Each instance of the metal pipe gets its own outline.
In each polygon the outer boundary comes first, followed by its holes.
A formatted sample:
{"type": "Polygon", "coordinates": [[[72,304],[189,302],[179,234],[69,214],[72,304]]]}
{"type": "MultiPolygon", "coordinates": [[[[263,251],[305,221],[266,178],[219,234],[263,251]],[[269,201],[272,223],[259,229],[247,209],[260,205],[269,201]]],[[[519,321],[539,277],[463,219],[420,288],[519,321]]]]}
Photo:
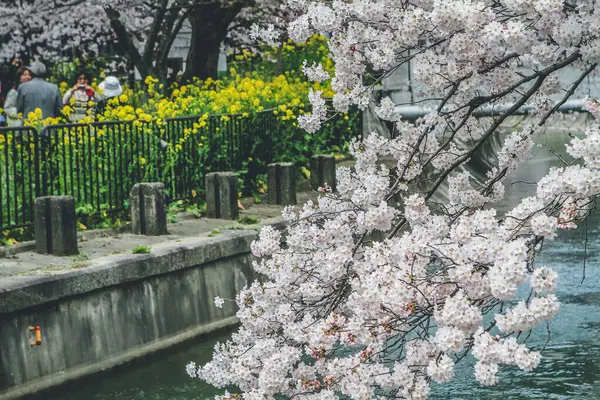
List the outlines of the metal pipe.
{"type": "MultiPolygon", "coordinates": [[[[413,121],[436,112],[434,109],[421,107],[412,105],[407,105],[403,106],[398,106],[394,109],[401,115],[404,120],[413,121]]],[[[477,108],[472,114],[476,117],[491,117],[501,115],[510,109],[512,105],[487,106],[477,108]]],[[[558,108],[558,112],[566,113],[567,112],[587,112],[584,106],[584,100],[580,99],[570,100],[566,102],[558,108]]],[[[525,115],[529,114],[533,111],[535,111],[535,107],[531,106],[523,106],[511,115],[525,115]]]]}

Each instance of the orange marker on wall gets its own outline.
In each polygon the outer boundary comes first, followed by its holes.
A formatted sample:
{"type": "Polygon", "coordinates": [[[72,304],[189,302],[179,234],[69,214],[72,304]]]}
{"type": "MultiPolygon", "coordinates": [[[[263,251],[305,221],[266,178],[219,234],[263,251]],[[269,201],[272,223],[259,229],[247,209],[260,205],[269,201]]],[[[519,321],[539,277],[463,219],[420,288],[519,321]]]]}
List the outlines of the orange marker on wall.
{"type": "Polygon", "coordinates": [[[31,346],[40,346],[42,343],[41,335],[41,331],[40,326],[30,326],[29,329],[34,335],[35,337],[35,341],[31,342],[31,346]]]}

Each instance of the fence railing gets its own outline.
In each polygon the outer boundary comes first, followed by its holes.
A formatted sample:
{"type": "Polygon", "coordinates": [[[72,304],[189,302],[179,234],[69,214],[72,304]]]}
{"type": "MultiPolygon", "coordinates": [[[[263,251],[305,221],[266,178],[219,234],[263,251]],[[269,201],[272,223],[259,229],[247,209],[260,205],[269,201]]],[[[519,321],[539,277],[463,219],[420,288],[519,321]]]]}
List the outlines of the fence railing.
{"type": "Polygon", "coordinates": [[[156,131],[155,122],[128,121],[124,122],[109,121],[89,124],[67,124],[46,126],[41,132],[39,143],[36,153],[41,167],[41,195],[59,195],[70,194],[81,204],[89,204],[97,207],[104,206],[111,210],[120,210],[128,200],[131,183],[160,179],[162,175],[160,171],[162,161],[157,150],[160,146],[160,137],[156,131]]]}
{"type": "Polygon", "coordinates": [[[202,120],[197,117],[186,117],[169,119],[165,120],[166,125],[164,135],[164,141],[172,145],[175,151],[180,151],[185,157],[178,157],[173,163],[169,164],[171,180],[170,189],[174,200],[188,198],[191,191],[204,186],[203,178],[208,171],[234,171],[241,170],[248,158],[254,158],[265,163],[271,162],[275,156],[272,146],[272,137],[278,133],[277,118],[271,111],[247,115],[221,115],[211,116],[206,120],[202,120]]]}
{"type": "Polygon", "coordinates": [[[29,225],[33,217],[33,198],[44,194],[41,183],[41,157],[37,154],[40,147],[40,137],[34,128],[20,128],[14,128],[9,131],[5,128],[0,130],[0,159],[2,160],[0,170],[0,195],[2,212],[0,214],[0,226],[5,227],[16,228],[29,225]]]}
{"type": "MultiPolygon", "coordinates": [[[[169,201],[188,199],[203,192],[205,173],[217,171],[245,171],[240,175],[249,183],[256,175],[266,172],[266,165],[286,153],[286,146],[304,141],[305,133],[291,120],[282,122],[272,110],[254,114],[198,116],[167,119],[158,123],[154,121],[114,121],[85,124],[65,124],[48,126],[39,131],[31,127],[15,128],[0,128],[0,230],[31,226],[33,219],[33,204],[36,197],[50,195],[73,195],[79,208],[87,208],[89,212],[113,212],[127,208],[131,186],[140,182],[159,181],[164,183],[169,201]]],[[[349,136],[358,136],[359,132],[339,132],[339,125],[329,123],[329,146],[336,147],[349,136]]],[[[309,157],[314,149],[307,145],[303,157],[309,157]]]]}

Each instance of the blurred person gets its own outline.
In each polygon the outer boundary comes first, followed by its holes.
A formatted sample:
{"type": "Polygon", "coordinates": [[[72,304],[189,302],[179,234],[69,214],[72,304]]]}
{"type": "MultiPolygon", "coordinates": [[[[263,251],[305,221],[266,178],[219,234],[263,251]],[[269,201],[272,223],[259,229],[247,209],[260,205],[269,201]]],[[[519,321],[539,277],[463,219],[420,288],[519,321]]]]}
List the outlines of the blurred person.
{"type": "Polygon", "coordinates": [[[48,118],[55,118],[59,116],[62,108],[62,103],[60,93],[57,85],[44,81],[43,76],[46,72],[46,68],[44,64],[36,60],[32,65],[25,67],[31,75],[32,79],[21,84],[18,89],[17,104],[17,112],[22,113],[25,119],[38,108],[41,110],[43,119],[48,118]]]}
{"type": "Polygon", "coordinates": [[[90,85],[90,76],[86,73],[81,72],[77,77],[77,81],[75,85],[64,94],[62,101],[64,106],[68,105],[73,107],[73,111],[69,116],[69,120],[72,122],[76,122],[93,113],[95,104],[102,99],[101,98],[90,85]]]}
{"type": "Polygon", "coordinates": [[[119,80],[114,76],[107,76],[98,86],[98,90],[100,93],[101,100],[97,104],[96,108],[98,114],[103,114],[107,104],[108,104],[111,99],[118,98],[123,92],[122,86],[120,84],[119,80]]]}
{"type": "MultiPolygon", "coordinates": [[[[18,86],[16,83],[9,91],[7,94],[5,103],[4,104],[4,109],[7,116],[7,127],[19,127],[23,126],[23,120],[18,117],[17,105],[18,93],[18,86]]],[[[32,74],[26,67],[22,67],[17,70],[17,76],[19,80],[19,85],[28,82],[32,80],[32,74]]]]}

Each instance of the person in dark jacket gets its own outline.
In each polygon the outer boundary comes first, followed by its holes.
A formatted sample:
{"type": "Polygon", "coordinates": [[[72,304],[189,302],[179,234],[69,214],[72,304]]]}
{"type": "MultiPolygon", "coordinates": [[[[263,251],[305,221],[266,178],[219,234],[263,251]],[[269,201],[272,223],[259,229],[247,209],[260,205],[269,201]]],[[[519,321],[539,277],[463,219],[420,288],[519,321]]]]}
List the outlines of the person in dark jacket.
{"type": "Polygon", "coordinates": [[[31,81],[23,83],[19,86],[17,98],[17,112],[22,113],[24,118],[27,119],[30,113],[34,112],[37,108],[41,109],[42,114],[42,118],[55,118],[59,116],[62,108],[62,101],[59,90],[57,85],[45,81],[41,78],[46,73],[46,68],[43,63],[37,61],[25,68],[30,72],[33,77],[31,81]]]}

